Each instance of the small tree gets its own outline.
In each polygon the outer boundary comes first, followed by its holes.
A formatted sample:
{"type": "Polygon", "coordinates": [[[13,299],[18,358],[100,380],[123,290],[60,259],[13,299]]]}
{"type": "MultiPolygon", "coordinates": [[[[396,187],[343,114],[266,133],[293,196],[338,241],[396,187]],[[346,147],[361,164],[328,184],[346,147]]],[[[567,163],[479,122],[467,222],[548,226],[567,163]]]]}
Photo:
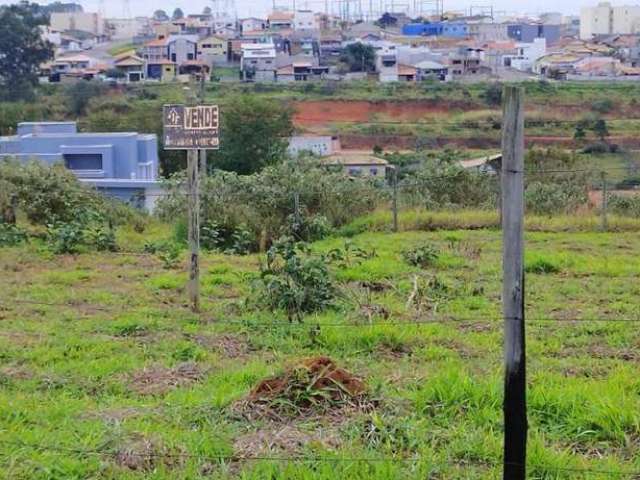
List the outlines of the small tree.
{"type": "Polygon", "coordinates": [[[175,8],[172,15],[172,20],[176,20],[183,19],[184,17],[184,13],[181,8],[177,7],[179,8],[175,8]]]}
{"type": "Polygon", "coordinates": [[[391,27],[397,25],[398,19],[387,12],[386,12],[377,20],[376,24],[383,28],[391,27]]]}
{"type": "Polygon", "coordinates": [[[606,121],[603,119],[599,119],[594,122],[593,127],[593,132],[601,141],[605,142],[607,137],[610,135],[606,121]]]}
{"type": "Polygon", "coordinates": [[[166,22],[170,20],[170,19],[168,15],[165,10],[159,9],[153,13],[153,20],[157,21],[158,22],[166,22]]]}
{"type": "Polygon", "coordinates": [[[351,72],[369,72],[375,70],[375,51],[373,47],[360,42],[356,42],[348,45],[344,50],[340,57],[340,61],[347,65],[351,72]]]}
{"type": "Polygon", "coordinates": [[[496,82],[488,85],[486,90],[483,95],[486,102],[489,106],[497,106],[501,105],[502,101],[502,96],[503,86],[500,82],[496,82]]]}
{"type": "Polygon", "coordinates": [[[34,89],[38,82],[38,77],[37,73],[41,64],[53,58],[53,46],[42,38],[40,28],[49,24],[48,16],[41,6],[34,3],[22,2],[14,5],[0,6],[0,98],[11,100],[22,99],[28,99],[33,96],[34,89]]]}
{"type": "Polygon", "coordinates": [[[221,116],[221,148],[213,156],[213,165],[217,168],[242,174],[249,174],[259,171],[264,167],[276,163],[284,159],[289,137],[293,131],[291,119],[292,113],[291,109],[271,100],[258,97],[243,95],[229,101],[221,116]]]}

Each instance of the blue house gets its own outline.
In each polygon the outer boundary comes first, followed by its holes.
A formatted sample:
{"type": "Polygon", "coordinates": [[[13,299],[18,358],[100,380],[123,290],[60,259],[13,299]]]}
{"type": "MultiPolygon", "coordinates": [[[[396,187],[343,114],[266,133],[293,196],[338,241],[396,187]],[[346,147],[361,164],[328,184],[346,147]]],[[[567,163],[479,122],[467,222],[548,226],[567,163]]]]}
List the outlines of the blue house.
{"type": "Polygon", "coordinates": [[[553,44],[558,41],[561,35],[561,29],[559,25],[529,24],[512,24],[507,26],[507,33],[508,37],[518,42],[525,43],[532,43],[537,38],[545,38],[548,45],[553,44]]]}
{"type": "Polygon", "coordinates": [[[152,134],[140,134],[133,132],[103,133],[78,133],[76,122],[24,122],[18,124],[16,136],[0,137],[0,158],[14,158],[25,161],[36,159],[50,164],[63,163],[83,182],[93,186],[104,193],[152,211],[161,189],[158,178],[158,156],[157,137],[152,134]]]}
{"type": "Polygon", "coordinates": [[[412,36],[438,36],[458,38],[463,38],[469,36],[469,26],[463,22],[434,22],[432,23],[417,23],[407,24],[403,26],[402,31],[403,35],[412,36]]]}

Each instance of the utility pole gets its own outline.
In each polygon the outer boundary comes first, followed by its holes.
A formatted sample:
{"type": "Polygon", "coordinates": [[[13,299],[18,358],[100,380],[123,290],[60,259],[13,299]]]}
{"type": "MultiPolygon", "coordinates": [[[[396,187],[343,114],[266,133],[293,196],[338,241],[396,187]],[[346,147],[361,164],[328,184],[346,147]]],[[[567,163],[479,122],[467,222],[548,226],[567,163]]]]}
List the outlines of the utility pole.
{"type": "Polygon", "coordinates": [[[504,396],[504,457],[503,480],[526,480],[527,413],[526,406],[526,364],[524,302],[525,297],[524,256],[524,118],[523,106],[524,92],[521,87],[505,86],[503,92],[502,169],[502,219],[503,241],[503,294],[505,371],[504,396]]]}
{"type": "Polygon", "coordinates": [[[602,226],[602,231],[608,231],[608,220],[607,216],[608,202],[608,187],[607,183],[606,172],[601,172],[602,192],[601,208],[602,226]]]}

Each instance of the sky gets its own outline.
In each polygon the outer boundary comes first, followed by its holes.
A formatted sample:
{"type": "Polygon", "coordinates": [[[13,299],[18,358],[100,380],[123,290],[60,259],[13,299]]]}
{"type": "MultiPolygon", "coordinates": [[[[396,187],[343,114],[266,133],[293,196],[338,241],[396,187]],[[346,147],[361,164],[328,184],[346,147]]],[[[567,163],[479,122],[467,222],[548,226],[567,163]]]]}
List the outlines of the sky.
{"type": "MultiPolygon", "coordinates": [[[[509,14],[516,13],[526,13],[535,14],[548,11],[559,11],[565,14],[579,14],[580,7],[596,5],[600,0],[535,0],[530,1],[516,0],[444,0],[445,10],[468,10],[470,5],[489,5],[493,4],[495,11],[504,11],[509,14]]],[[[174,8],[179,7],[186,13],[200,13],[204,7],[213,5],[211,0],[157,0],[153,2],[141,0],[128,0],[130,10],[132,15],[151,15],[155,9],[160,8],[165,9],[170,15],[174,8]]],[[[274,0],[235,0],[238,16],[264,16],[271,8],[274,0]]],[[[118,17],[123,15],[126,0],[103,0],[107,16],[118,17]]],[[[324,9],[325,0],[295,0],[298,8],[309,8],[320,11],[324,9]]],[[[98,11],[99,0],[76,0],[88,11],[98,11]]],[[[612,4],[627,4],[640,5],[640,0],[617,1],[613,0],[612,4]]],[[[276,0],[277,5],[292,5],[294,0],[276,0]]],[[[394,0],[396,4],[413,4],[413,0],[394,0]]],[[[9,0],[0,0],[0,4],[14,3],[9,0]]],[[[363,5],[369,5],[369,0],[361,0],[363,5]]],[[[375,4],[380,4],[382,0],[371,0],[375,4]]],[[[329,4],[336,3],[336,0],[326,0],[329,4]]],[[[393,0],[384,0],[389,6],[393,0]]],[[[45,4],[50,2],[44,0],[37,3],[45,4]]],[[[223,5],[226,0],[219,0],[223,5]]]]}

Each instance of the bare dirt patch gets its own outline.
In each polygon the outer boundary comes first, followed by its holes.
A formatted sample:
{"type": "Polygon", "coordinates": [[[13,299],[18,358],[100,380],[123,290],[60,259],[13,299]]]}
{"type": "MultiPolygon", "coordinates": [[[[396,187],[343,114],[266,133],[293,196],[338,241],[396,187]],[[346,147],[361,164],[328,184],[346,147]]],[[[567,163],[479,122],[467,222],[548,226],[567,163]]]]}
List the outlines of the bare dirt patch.
{"type": "Polygon", "coordinates": [[[369,398],[367,386],[362,379],[340,367],[330,358],[321,356],[308,359],[286,370],[281,374],[261,381],[249,394],[246,398],[236,404],[234,408],[239,414],[248,419],[267,418],[281,421],[285,418],[298,417],[311,417],[319,415],[330,415],[335,412],[345,409],[369,410],[375,405],[369,398]]]}
{"type": "Polygon", "coordinates": [[[134,392],[145,395],[163,394],[173,389],[194,383],[200,381],[204,378],[206,372],[203,368],[192,362],[184,362],[172,368],[168,368],[160,365],[153,365],[133,374],[130,379],[129,386],[134,392]]]}
{"type": "Polygon", "coordinates": [[[115,463],[121,467],[134,471],[147,472],[154,471],[157,467],[162,465],[166,467],[173,468],[179,466],[181,462],[180,452],[169,449],[160,442],[156,440],[147,438],[141,435],[136,435],[117,450],[114,456],[115,463]]]}
{"type": "Polygon", "coordinates": [[[27,368],[21,365],[14,365],[7,365],[0,368],[0,384],[2,383],[2,379],[5,378],[13,381],[20,380],[28,380],[33,378],[33,372],[27,368]]]}

